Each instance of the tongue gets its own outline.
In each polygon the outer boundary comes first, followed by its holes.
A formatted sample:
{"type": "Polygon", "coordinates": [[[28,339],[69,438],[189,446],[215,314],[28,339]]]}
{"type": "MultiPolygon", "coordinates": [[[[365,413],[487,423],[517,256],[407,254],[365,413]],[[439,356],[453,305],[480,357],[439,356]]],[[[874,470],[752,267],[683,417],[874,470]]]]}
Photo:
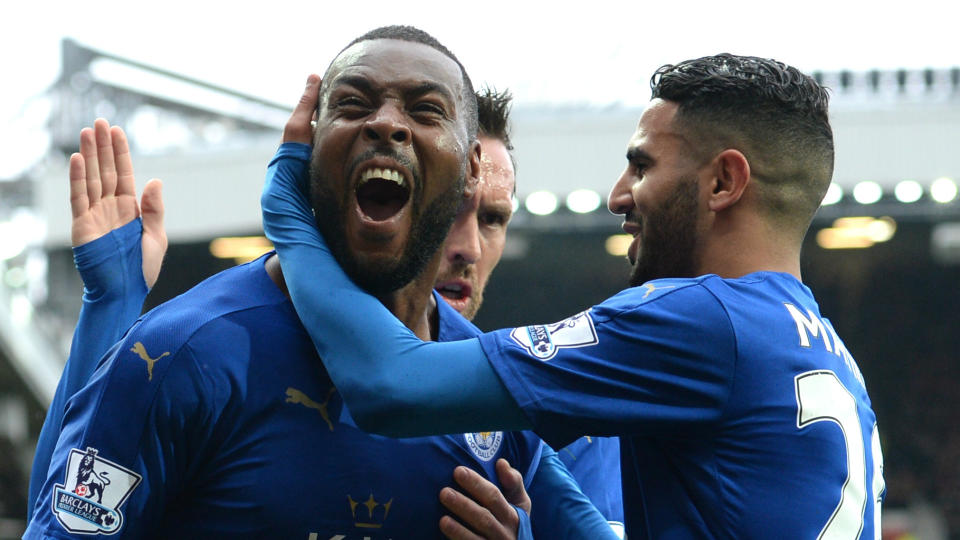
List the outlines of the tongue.
{"type": "Polygon", "coordinates": [[[360,209],[365,215],[375,221],[384,221],[396,215],[405,204],[407,199],[407,191],[393,182],[380,179],[372,179],[357,189],[357,198],[360,209]]]}

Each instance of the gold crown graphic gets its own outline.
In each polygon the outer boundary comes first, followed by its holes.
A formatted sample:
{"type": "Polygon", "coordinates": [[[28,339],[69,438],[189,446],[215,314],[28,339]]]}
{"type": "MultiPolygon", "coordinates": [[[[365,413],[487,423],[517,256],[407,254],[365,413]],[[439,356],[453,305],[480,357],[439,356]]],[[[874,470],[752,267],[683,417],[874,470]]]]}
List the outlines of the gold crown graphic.
{"type": "Polygon", "coordinates": [[[347,496],[356,527],[372,529],[380,529],[387,517],[394,498],[392,498],[385,503],[380,503],[375,500],[372,491],[368,499],[363,502],[357,502],[348,494],[347,496]],[[382,515],[377,509],[383,507],[382,515]]]}

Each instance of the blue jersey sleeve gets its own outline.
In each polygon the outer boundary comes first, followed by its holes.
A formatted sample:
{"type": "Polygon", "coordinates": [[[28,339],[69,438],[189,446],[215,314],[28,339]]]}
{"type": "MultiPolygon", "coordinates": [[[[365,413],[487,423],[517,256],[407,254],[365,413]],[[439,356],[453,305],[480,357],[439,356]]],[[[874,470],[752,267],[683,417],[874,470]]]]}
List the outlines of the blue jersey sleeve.
{"type": "Polygon", "coordinates": [[[352,283],[336,262],[315,225],[305,194],[310,147],[304,144],[284,143],[268,168],[265,190],[261,199],[265,232],[276,248],[290,295],[299,315],[337,388],[347,403],[358,425],[366,430],[397,436],[410,436],[440,433],[459,433],[495,427],[511,430],[527,429],[529,423],[490,366],[476,339],[443,343],[424,343],[405,327],[378,301],[352,283]]]}
{"type": "Polygon", "coordinates": [[[93,241],[74,248],[74,260],[84,284],[81,310],[71,345],[70,352],[38,439],[32,470],[28,500],[31,513],[47,471],[60,429],[64,409],[68,399],[87,383],[101,358],[139,316],[148,290],[143,277],[141,247],[142,221],[138,218],[93,241]]]}
{"type": "Polygon", "coordinates": [[[712,429],[721,417],[729,397],[738,351],[727,312],[710,291],[695,280],[658,280],[639,287],[626,290],[599,305],[558,322],[496,331],[479,337],[488,358],[524,411],[532,417],[537,433],[555,447],[565,446],[584,434],[604,436],[636,434],[686,436],[712,429]]]}
{"type": "Polygon", "coordinates": [[[535,538],[566,539],[610,539],[615,540],[619,538],[605,518],[584,494],[552,448],[544,446],[538,469],[530,486],[529,493],[532,503],[531,521],[535,538]]]}
{"type": "Polygon", "coordinates": [[[109,356],[87,385],[72,397],[64,414],[62,429],[25,538],[41,538],[49,535],[61,538],[83,538],[95,533],[134,538],[148,536],[160,529],[167,504],[176,501],[187,477],[200,473],[199,462],[207,453],[204,447],[217,415],[210,408],[216,394],[187,346],[177,346],[180,328],[162,326],[146,331],[141,324],[130,331],[125,339],[112,348],[109,356]]]}

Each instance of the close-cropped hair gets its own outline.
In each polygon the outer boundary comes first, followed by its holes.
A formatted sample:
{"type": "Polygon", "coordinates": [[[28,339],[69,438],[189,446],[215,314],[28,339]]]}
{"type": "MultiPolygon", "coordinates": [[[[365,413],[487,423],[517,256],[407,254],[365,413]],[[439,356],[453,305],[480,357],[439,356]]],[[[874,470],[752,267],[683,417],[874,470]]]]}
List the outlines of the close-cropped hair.
{"type": "MultiPolygon", "coordinates": [[[[374,29],[356,38],[340,51],[337,56],[345,50],[360,42],[381,39],[391,39],[419,43],[430,47],[440,52],[455,62],[460,70],[462,78],[462,87],[461,100],[464,105],[464,117],[467,130],[468,140],[475,141],[478,133],[478,118],[476,97],[471,80],[464,67],[453,53],[430,34],[413,26],[399,25],[391,25],[374,29]]],[[[324,84],[320,91],[322,96],[325,88],[324,84]]],[[[326,72],[322,81],[327,82],[326,72]]]]}
{"type": "Polygon", "coordinates": [[[761,196],[772,215],[797,221],[806,229],[826,191],[832,177],[834,158],[833,134],[828,115],[829,94],[814,79],[791,66],[775,60],[724,53],[663,66],[651,77],[652,96],[677,104],[676,123],[692,143],[699,157],[707,159],[727,148],[739,149],[750,162],[752,176],[759,180],[761,196]]]}

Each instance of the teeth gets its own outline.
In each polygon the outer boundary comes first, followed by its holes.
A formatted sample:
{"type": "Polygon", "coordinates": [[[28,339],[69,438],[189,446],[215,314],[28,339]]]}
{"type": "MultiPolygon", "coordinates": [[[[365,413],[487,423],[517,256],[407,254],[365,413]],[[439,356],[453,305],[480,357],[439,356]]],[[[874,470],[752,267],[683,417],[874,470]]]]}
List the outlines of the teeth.
{"type": "Polygon", "coordinates": [[[462,286],[454,284],[449,284],[451,285],[445,285],[443,289],[448,290],[454,292],[461,292],[462,290],[462,286]]]}
{"type": "Polygon", "coordinates": [[[405,177],[398,171],[393,169],[387,169],[375,168],[366,170],[361,174],[360,185],[361,185],[373,178],[377,178],[391,181],[402,187],[406,185],[405,177]]]}

